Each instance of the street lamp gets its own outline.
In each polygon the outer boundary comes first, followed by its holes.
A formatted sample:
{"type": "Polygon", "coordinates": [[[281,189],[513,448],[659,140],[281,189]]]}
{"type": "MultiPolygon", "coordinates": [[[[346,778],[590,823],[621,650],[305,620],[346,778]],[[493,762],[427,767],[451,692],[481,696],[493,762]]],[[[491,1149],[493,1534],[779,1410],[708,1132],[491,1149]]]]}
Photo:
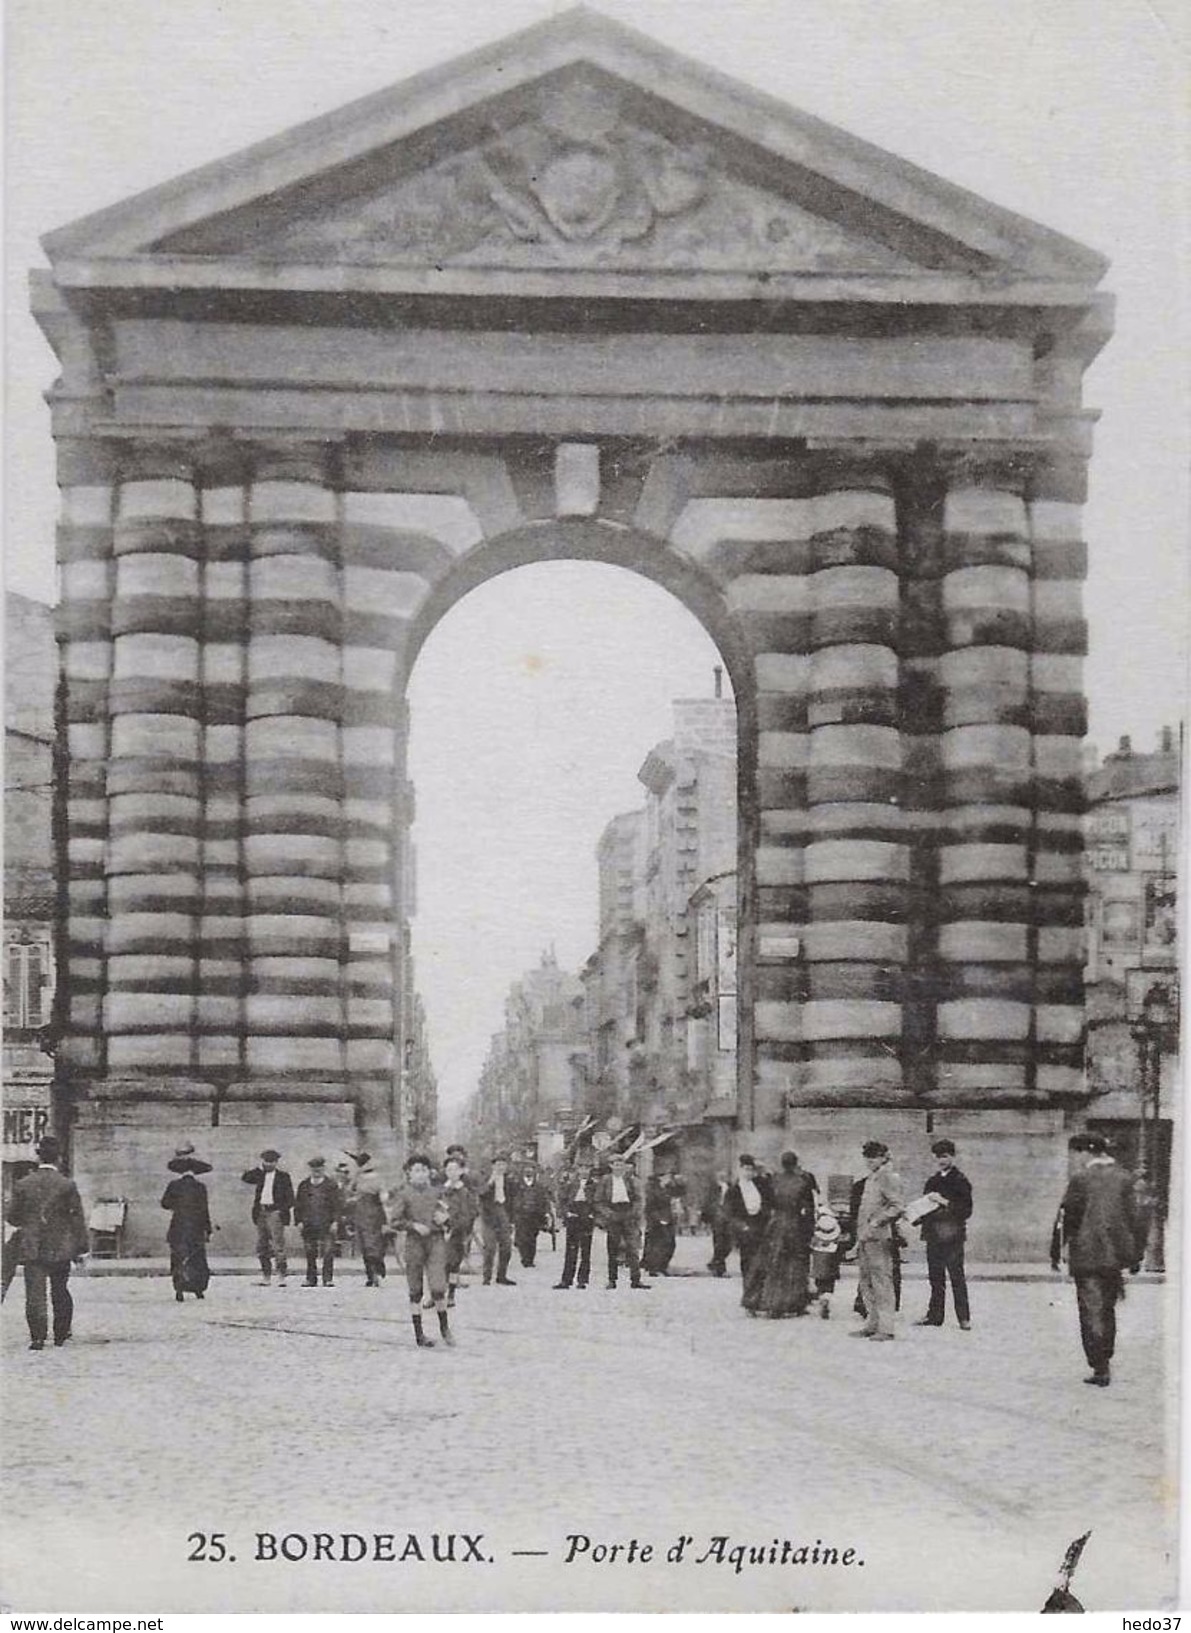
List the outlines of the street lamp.
{"type": "Polygon", "coordinates": [[[1155,1194],[1155,1209],[1148,1255],[1155,1269],[1163,1268],[1164,1247],[1163,1234],[1165,1205],[1164,1186],[1159,1184],[1162,1062],[1164,1056],[1177,1050],[1179,1029],[1177,998],[1171,986],[1156,981],[1147,991],[1132,1029],[1138,1050],[1139,1076],[1139,1157],[1148,1182],[1155,1194]]]}

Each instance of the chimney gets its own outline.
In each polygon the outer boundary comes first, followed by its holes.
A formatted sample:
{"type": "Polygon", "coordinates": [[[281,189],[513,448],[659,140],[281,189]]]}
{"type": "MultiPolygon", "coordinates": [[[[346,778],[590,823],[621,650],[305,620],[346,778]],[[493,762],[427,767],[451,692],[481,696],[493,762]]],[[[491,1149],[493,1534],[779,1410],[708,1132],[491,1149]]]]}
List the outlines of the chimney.
{"type": "Polygon", "coordinates": [[[1122,735],[1119,740],[1118,751],[1119,756],[1129,757],[1132,752],[1131,737],[1128,735],[1122,735]]]}
{"type": "Polygon", "coordinates": [[[721,666],[717,665],[714,668],[714,696],[717,700],[722,698],[722,687],[723,671],[721,666]]]}
{"type": "Polygon", "coordinates": [[[1160,736],[1160,751],[1164,754],[1169,754],[1173,752],[1173,729],[1169,726],[1162,726],[1160,736]]]}

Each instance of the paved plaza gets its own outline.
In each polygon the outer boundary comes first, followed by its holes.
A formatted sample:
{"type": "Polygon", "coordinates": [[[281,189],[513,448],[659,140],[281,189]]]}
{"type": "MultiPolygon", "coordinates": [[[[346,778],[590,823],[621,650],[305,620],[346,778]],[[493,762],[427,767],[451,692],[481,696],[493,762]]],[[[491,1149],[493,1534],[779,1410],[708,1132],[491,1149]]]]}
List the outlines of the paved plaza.
{"type": "MultiPolygon", "coordinates": [[[[373,1292],[346,1274],[333,1289],[259,1288],[248,1275],[216,1277],[204,1303],[175,1304],[163,1278],[76,1277],[76,1339],[60,1350],[28,1353],[18,1283],[3,1310],[5,1523],[2,1580],[6,1607],[63,1611],[531,1609],[1039,1609],[1069,1541],[1092,1528],[1076,1585],[1088,1609],[1157,1607],[1173,1588],[1164,1362],[1177,1312],[1172,1287],[1134,1282],[1121,1313],[1116,1380],[1109,1391],[1084,1388],[1072,1286],[1056,1277],[975,1282],[972,1331],[914,1329],[927,1290],[910,1280],[896,1344],[851,1341],[851,1280],[840,1289],[831,1320],[751,1321],[738,1306],[739,1281],[684,1274],[656,1281],[649,1292],[552,1289],[562,1257],[546,1251],[513,1289],[470,1285],[460,1294],[455,1351],[414,1349],[402,1277],[373,1292]],[[188,1560],[199,1534],[221,1533],[232,1560],[188,1560]],[[600,1548],[637,1539],[635,1557],[598,1558],[600,1548]],[[48,1544],[65,1523],[75,1548],[48,1544]],[[682,1559],[667,1563],[664,1554],[686,1535],[682,1559]],[[815,1543],[836,1561],[815,1563],[815,1543]]],[[[678,1268],[693,1270],[707,1254],[705,1239],[682,1240],[678,1268]]]]}

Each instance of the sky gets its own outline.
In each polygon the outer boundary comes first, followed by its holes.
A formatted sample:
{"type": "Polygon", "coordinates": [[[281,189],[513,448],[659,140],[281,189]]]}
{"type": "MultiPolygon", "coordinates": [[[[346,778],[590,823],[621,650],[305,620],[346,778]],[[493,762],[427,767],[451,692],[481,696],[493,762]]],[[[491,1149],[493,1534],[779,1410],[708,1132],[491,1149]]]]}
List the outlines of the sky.
{"type": "MultiPolygon", "coordinates": [[[[1085,376],[1085,402],[1100,412],[1087,508],[1090,736],[1104,751],[1124,732],[1145,746],[1182,711],[1186,687],[1189,420],[1186,166],[1190,13],[1179,0],[962,0],[729,0],[713,8],[678,0],[602,0],[598,9],[679,50],[1105,253],[1112,263],[1104,285],[1118,298],[1116,336],[1085,376]]],[[[412,682],[420,882],[417,951],[445,1102],[469,1092],[509,982],[551,940],[567,964],[586,956],[594,924],[594,839],[609,816],[637,801],[635,773],[650,745],[668,733],[670,698],[709,690],[714,652],[702,630],[662,591],[626,573],[558,565],[511,573],[474,592],[445,619],[422,652],[412,682]],[[478,795],[489,802],[485,836],[459,816],[478,795]],[[586,884],[570,859],[586,855],[586,884]]],[[[7,0],[6,21],[5,574],[8,588],[53,601],[54,462],[43,395],[55,376],[54,357],[27,313],[26,269],[42,264],[41,233],[563,9],[547,0],[254,0],[248,5],[218,0],[7,0]]]]}

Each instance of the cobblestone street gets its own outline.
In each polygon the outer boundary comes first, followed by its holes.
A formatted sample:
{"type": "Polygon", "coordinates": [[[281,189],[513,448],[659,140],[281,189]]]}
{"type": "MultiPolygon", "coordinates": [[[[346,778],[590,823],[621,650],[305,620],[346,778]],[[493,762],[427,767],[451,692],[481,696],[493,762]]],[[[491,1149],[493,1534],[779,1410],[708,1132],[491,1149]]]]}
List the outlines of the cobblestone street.
{"type": "MultiPolygon", "coordinates": [[[[332,1289],[257,1288],[249,1276],[217,1277],[204,1303],[177,1306],[164,1279],[76,1276],[76,1338],[61,1350],[28,1353],[18,1281],[3,1311],[5,1484],[10,1496],[2,1548],[5,1608],[67,1611],[529,1609],[1040,1609],[1068,1542],[1092,1528],[1076,1586],[1088,1609],[1155,1607],[1173,1590],[1162,1376],[1175,1313],[1171,1288],[1135,1283],[1122,1309],[1115,1384],[1106,1391],[1083,1388],[1073,1289],[1058,1279],[976,1282],[972,1331],[914,1329],[926,1286],[909,1280],[897,1344],[852,1343],[851,1280],[837,1294],[831,1321],[753,1322],[738,1307],[739,1281],[684,1275],[657,1281],[650,1291],[552,1291],[562,1257],[545,1252],[511,1289],[470,1285],[459,1295],[456,1350],[413,1348],[403,1277],[373,1293],[354,1275],[332,1289]],[[258,1560],[257,1533],[365,1537],[369,1559],[258,1560]],[[856,1550],[851,1565],[741,1563],[715,1556],[736,1546],[780,1543],[856,1550]],[[482,1535],[482,1562],[431,1563],[432,1534],[482,1535]],[[593,1562],[596,1545],[636,1539],[656,1550],[646,1562],[593,1562]],[[235,1561],[188,1562],[197,1534],[223,1533],[235,1561]],[[373,1533],[394,1533],[396,1562],[371,1559],[373,1533]],[[593,1550],[566,1564],[568,1534],[590,1537],[593,1550]],[[64,1522],[77,1544],[68,1551],[45,1543],[64,1522]],[[679,1564],[664,1559],[681,1534],[692,1538],[679,1564]],[[428,1558],[400,1558],[412,1531],[428,1558]]],[[[679,1264],[701,1264],[706,1241],[682,1241],[679,1264]]]]}

